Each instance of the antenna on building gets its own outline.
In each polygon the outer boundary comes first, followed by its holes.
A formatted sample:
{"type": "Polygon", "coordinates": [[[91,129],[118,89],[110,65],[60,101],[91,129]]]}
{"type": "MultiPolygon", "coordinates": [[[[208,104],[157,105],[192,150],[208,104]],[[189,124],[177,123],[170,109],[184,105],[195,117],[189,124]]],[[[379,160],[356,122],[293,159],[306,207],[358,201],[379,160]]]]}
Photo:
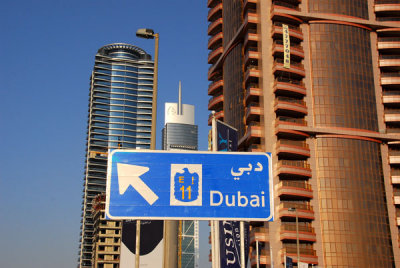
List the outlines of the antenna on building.
{"type": "Polygon", "coordinates": [[[182,109],[182,94],[181,85],[181,81],[179,81],[179,91],[178,95],[179,93],[178,100],[178,115],[182,115],[183,114],[182,109]]]}

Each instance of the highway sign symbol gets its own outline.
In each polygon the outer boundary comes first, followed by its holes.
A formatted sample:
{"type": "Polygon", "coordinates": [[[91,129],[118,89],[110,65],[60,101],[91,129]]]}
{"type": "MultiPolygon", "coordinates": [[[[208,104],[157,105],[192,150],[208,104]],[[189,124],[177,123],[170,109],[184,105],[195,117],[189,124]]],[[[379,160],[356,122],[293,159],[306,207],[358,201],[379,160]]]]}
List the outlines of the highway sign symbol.
{"type": "Polygon", "coordinates": [[[273,207],[271,155],[267,153],[197,152],[177,151],[159,151],[121,150],[110,150],[108,161],[106,200],[106,218],[111,219],[197,219],[269,221],[273,219],[273,207]]]}

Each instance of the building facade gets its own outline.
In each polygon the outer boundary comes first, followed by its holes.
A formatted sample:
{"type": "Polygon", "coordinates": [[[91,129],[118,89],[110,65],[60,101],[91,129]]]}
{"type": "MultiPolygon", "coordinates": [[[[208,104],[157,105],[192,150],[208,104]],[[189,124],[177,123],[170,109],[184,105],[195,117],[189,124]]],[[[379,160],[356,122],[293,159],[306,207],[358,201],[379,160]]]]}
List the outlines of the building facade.
{"type": "Polygon", "coordinates": [[[194,106],[185,104],[173,103],[165,103],[165,125],[162,131],[162,146],[163,150],[198,150],[198,126],[194,124],[194,106]]]}
{"type": "MultiPolygon", "coordinates": [[[[179,103],[165,103],[165,126],[162,131],[162,144],[163,150],[198,150],[198,127],[194,121],[194,106],[181,103],[181,90],[179,90],[179,103]]],[[[177,234],[177,240],[173,239],[172,240],[176,247],[177,258],[175,267],[184,268],[194,268],[199,266],[199,225],[198,221],[185,221],[181,220],[177,222],[169,221],[170,223],[169,231],[176,236],[177,234]]]]}
{"type": "MultiPolygon", "coordinates": [[[[79,262],[79,267],[93,267],[93,253],[95,249],[94,239],[100,236],[94,233],[97,229],[92,204],[97,195],[105,193],[106,185],[107,158],[108,150],[114,148],[146,149],[150,148],[154,65],[150,55],[143,50],[135,46],[127,44],[110,44],[99,49],[95,57],[95,62],[90,81],[86,157],[83,194],[79,262]]],[[[117,241],[113,244],[114,248],[120,244],[120,238],[116,237],[117,241]]],[[[97,215],[97,219],[101,219],[101,216],[97,215]]]]}
{"type": "Polygon", "coordinates": [[[94,226],[92,252],[92,267],[101,268],[119,268],[121,251],[120,249],[122,233],[122,222],[113,220],[105,220],[105,201],[106,197],[105,194],[100,194],[96,196],[92,202],[92,211],[94,226]]]}
{"type": "Polygon", "coordinates": [[[208,0],[209,65],[208,78],[211,82],[208,89],[210,97],[208,108],[216,112],[216,117],[239,129],[239,148],[244,151],[271,151],[273,158],[275,221],[270,223],[253,223],[251,236],[251,265],[256,266],[255,240],[262,241],[260,263],[265,266],[282,267],[285,254],[297,262],[297,233],[299,237],[300,261],[321,267],[393,267],[400,262],[399,234],[400,218],[400,1],[396,0],[274,0],[270,1],[252,0],[208,0]],[[299,221],[296,233],[296,215],[299,221]]]}

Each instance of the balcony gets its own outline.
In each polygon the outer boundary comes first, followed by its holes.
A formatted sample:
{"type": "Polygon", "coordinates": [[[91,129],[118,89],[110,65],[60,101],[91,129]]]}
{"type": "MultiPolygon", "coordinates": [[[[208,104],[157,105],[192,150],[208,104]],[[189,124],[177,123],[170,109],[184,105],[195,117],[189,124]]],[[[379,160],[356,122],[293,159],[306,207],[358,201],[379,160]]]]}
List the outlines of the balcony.
{"type": "Polygon", "coordinates": [[[294,3],[282,1],[273,1],[272,10],[271,12],[275,10],[276,9],[284,9],[295,10],[299,11],[298,4],[300,2],[294,3]]]}
{"type": "Polygon", "coordinates": [[[269,240],[269,235],[266,228],[262,227],[255,227],[254,229],[253,227],[250,233],[250,245],[255,245],[256,241],[263,242],[268,242],[269,240]]]}
{"type": "Polygon", "coordinates": [[[208,41],[208,49],[212,50],[216,48],[217,47],[222,47],[223,36],[223,32],[220,32],[214,36],[210,37],[208,41]]]}
{"type": "MultiPolygon", "coordinates": [[[[268,267],[271,263],[270,256],[270,252],[269,250],[261,249],[259,255],[259,263],[261,267],[266,267],[268,264],[268,267]]],[[[253,250],[251,254],[250,259],[251,267],[256,267],[257,265],[257,257],[256,250],[253,250]]]]}
{"type": "Polygon", "coordinates": [[[400,72],[383,72],[385,73],[381,73],[381,85],[384,86],[393,86],[397,87],[400,86],[400,72]]]}
{"type": "Polygon", "coordinates": [[[379,37],[389,37],[400,36],[400,28],[387,28],[383,29],[379,29],[375,31],[377,31],[379,37]]]}
{"type": "Polygon", "coordinates": [[[378,49],[381,50],[386,50],[395,52],[399,50],[400,48],[400,37],[379,37],[378,40],[378,49]]]}
{"type": "Polygon", "coordinates": [[[245,65],[247,65],[251,62],[258,61],[260,58],[261,60],[261,53],[256,51],[247,51],[245,55],[245,61],[244,59],[245,65]]]}
{"type": "Polygon", "coordinates": [[[381,55],[379,59],[379,67],[384,69],[386,70],[395,71],[399,71],[400,69],[400,58],[399,56],[389,55],[381,55]]]}
{"type": "Polygon", "coordinates": [[[250,44],[254,45],[261,40],[260,35],[258,34],[256,29],[250,29],[246,32],[248,33],[245,35],[244,43],[244,47],[247,48],[250,44]]]}
{"type": "Polygon", "coordinates": [[[248,9],[245,15],[244,16],[244,23],[248,28],[251,25],[255,26],[255,25],[259,23],[259,17],[256,9],[248,9]]]}
{"type": "Polygon", "coordinates": [[[378,21],[385,22],[398,22],[400,21],[400,17],[392,16],[388,17],[376,17],[377,22],[378,21]]]}
{"type": "Polygon", "coordinates": [[[394,197],[393,195],[394,200],[394,204],[396,205],[400,205],[400,192],[395,192],[393,193],[394,197]]]}
{"type": "Polygon", "coordinates": [[[265,150],[263,150],[261,145],[259,144],[253,144],[249,146],[248,145],[247,151],[250,152],[265,152],[265,150]]]}
{"type": "MultiPolygon", "coordinates": [[[[223,121],[224,117],[224,111],[222,110],[215,113],[215,118],[219,120],[223,121]]],[[[208,125],[211,126],[212,122],[212,114],[210,114],[208,120],[208,125]]]]}
{"type": "Polygon", "coordinates": [[[219,95],[219,96],[214,97],[209,100],[208,106],[208,110],[217,110],[222,109],[224,100],[224,96],[223,95],[219,95]]]}
{"type": "Polygon", "coordinates": [[[248,125],[247,124],[246,133],[241,139],[239,143],[242,143],[244,140],[246,144],[253,143],[261,138],[262,134],[260,125],[258,123],[252,122],[248,125]]]}
{"type": "Polygon", "coordinates": [[[306,133],[301,131],[285,128],[285,125],[290,126],[305,126],[307,125],[305,120],[300,118],[293,118],[281,116],[279,116],[276,120],[276,134],[279,138],[288,139],[303,139],[309,137],[309,134],[306,133]]]}
{"type": "Polygon", "coordinates": [[[299,221],[303,220],[307,221],[310,220],[314,220],[314,214],[313,207],[307,203],[287,202],[281,202],[279,206],[279,217],[282,218],[286,219],[290,219],[294,221],[296,216],[296,212],[294,211],[289,211],[289,208],[296,208],[298,215],[299,221]]]}
{"type": "Polygon", "coordinates": [[[289,74],[289,76],[300,78],[300,79],[305,77],[305,70],[303,64],[296,62],[292,62],[291,60],[290,67],[291,68],[285,68],[284,66],[283,59],[279,59],[279,58],[275,60],[273,67],[273,71],[276,76],[280,76],[283,74],[289,74]]]}
{"type": "Polygon", "coordinates": [[[257,70],[257,66],[250,66],[247,70],[245,74],[245,79],[246,83],[257,78],[257,79],[261,77],[261,72],[258,68],[257,70]]]}
{"type": "Polygon", "coordinates": [[[394,104],[400,105],[400,91],[394,91],[392,92],[388,91],[383,93],[384,94],[382,99],[384,104],[388,105],[386,106],[392,105],[396,105],[394,104]]]}
{"type": "MultiPolygon", "coordinates": [[[[300,261],[303,262],[310,264],[314,264],[317,265],[318,263],[318,258],[316,255],[316,251],[311,248],[303,248],[301,247],[299,251],[300,251],[300,261]]],[[[295,246],[293,247],[285,247],[285,248],[281,250],[281,260],[283,264],[283,259],[285,255],[285,251],[287,256],[293,259],[293,263],[297,263],[297,247],[295,246]]]]}
{"type": "Polygon", "coordinates": [[[310,157],[310,150],[308,144],[304,141],[293,140],[279,139],[277,143],[276,148],[278,156],[287,159],[305,160],[306,158],[310,157]]]}
{"type": "Polygon", "coordinates": [[[222,78],[222,73],[223,73],[222,69],[222,65],[217,68],[214,69],[214,65],[213,65],[209,67],[208,74],[208,80],[210,81],[214,81],[218,80],[222,78]]]}
{"type": "Polygon", "coordinates": [[[278,165],[278,172],[277,172],[281,179],[282,178],[293,178],[306,179],[311,177],[312,175],[311,169],[309,164],[305,161],[301,160],[279,160],[278,165]]]}
{"type": "MultiPolygon", "coordinates": [[[[282,240],[296,240],[297,233],[296,228],[296,224],[288,223],[282,223],[281,227],[280,238],[282,240]]],[[[299,232],[299,241],[316,242],[316,235],[314,230],[315,229],[310,226],[300,225],[298,226],[299,232]]]]}
{"type": "MultiPolygon", "coordinates": [[[[290,39],[296,42],[301,42],[303,39],[303,34],[300,28],[300,27],[295,26],[291,25],[288,25],[289,29],[289,33],[290,39]]],[[[272,29],[272,36],[276,39],[282,40],[283,31],[282,24],[281,22],[274,22],[274,25],[272,29]]]]}
{"type": "Polygon", "coordinates": [[[399,1],[391,0],[378,0],[374,2],[376,3],[375,4],[374,8],[376,13],[378,13],[377,16],[382,15],[380,14],[391,15],[395,15],[399,16],[400,9],[400,5],[399,1]]]}
{"type": "MultiPolygon", "coordinates": [[[[292,59],[295,59],[300,60],[304,59],[304,51],[301,45],[292,45],[291,43],[290,50],[290,54],[292,59]]],[[[284,54],[283,40],[275,40],[272,48],[273,52],[274,55],[278,55],[279,57],[283,58],[284,54]]]]}
{"type": "Polygon", "coordinates": [[[391,178],[392,184],[400,184],[400,169],[392,169],[391,172],[391,178]]]}
{"type": "Polygon", "coordinates": [[[400,150],[389,150],[389,164],[400,164],[400,150]]]}
{"type": "Polygon", "coordinates": [[[297,117],[302,117],[306,115],[307,115],[307,108],[305,102],[302,100],[286,97],[278,96],[275,101],[275,107],[274,105],[275,112],[279,115],[297,117]]]}
{"type": "Polygon", "coordinates": [[[292,199],[293,200],[295,199],[300,200],[306,198],[306,199],[310,199],[314,196],[313,195],[312,189],[310,184],[304,181],[284,180],[285,181],[281,181],[278,185],[278,196],[292,199]]]}
{"type": "Polygon", "coordinates": [[[223,4],[221,3],[219,3],[209,10],[207,19],[211,22],[214,21],[219,18],[222,18],[222,14],[223,4]]]}
{"type": "Polygon", "coordinates": [[[222,93],[224,82],[222,78],[211,83],[208,88],[208,95],[214,95],[218,93],[222,93]]]}
{"type": "Polygon", "coordinates": [[[262,108],[260,108],[259,103],[250,103],[246,108],[246,114],[245,119],[246,117],[246,122],[250,122],[259,119],[259,118],[262,113],[262,108]]]}
{"type": "Polygon", "coordinates": [[[222,0],[208,0],[207,5],[208,9],[209,8],[215,7],[213,6],[220,4],[218,3],[222,3],[222,0]]]}
{"type": "Polygon", "coordinates": [[[245,13],[248,9],[255,9],[259,1],[260,0],[244,0],[243,3],[243,9],[245,13]]]}
{"type": "Polygon", "coordinates": [[[282,116],[278,116],[277,120],[276,121],[276,125],[282,125],[284,124],[291,125],[306,126],[307,124],[305,120],[300,118],[294,118],[282,116]]]}
{"type": "Polygon", "coordinates": [[[260,89],[258,84],[250,84],[247,89],[246,92],[245,101],[247,106],[250,102],[257,101],[259,101],[258,100],[262,93],[261,89],[260,89]]]}
{"type": "Polygon", "coordinates": [[[208,27],[208,35],[212,36],[219,32],[222,32],[222,27],[223,19],[221,18],[219,19],[218,19],[211,23],[208,27]]]}
{"type": "Polygon", "coordinates": [[[208,56],[208,63],[210,64],[214,64],[219,58],[222,55],[223,51],[223,47],[220,47],[210,52],[208,56]]]}
{"type": "Polygon", "coordinates": [[[385,109],[385,113],[384,116],[385,122],[396,123],[400,123],[400,109],[385,109]]]}
{"type": "Polygon", "coordinates": [[[283,77],[275,80],[274,85],[274,91],[276,94],[289,96],[292,97],[302,97],[306,95],[306,89],[303,83],[297,80],[293,80],[284,78],[283,77]]]}

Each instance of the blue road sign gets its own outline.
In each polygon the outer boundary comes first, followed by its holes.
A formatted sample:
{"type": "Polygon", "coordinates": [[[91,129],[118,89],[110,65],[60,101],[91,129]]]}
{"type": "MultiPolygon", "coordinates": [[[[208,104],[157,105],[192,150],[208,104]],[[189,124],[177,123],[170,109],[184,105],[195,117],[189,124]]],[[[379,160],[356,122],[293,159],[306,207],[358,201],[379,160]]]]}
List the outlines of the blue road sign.
{"type": "Polygon", "coordinates": [[[262,221],[273,221],[273,207],[271,155],[267,153],[190,152],[182,151],[149,151],[127,150],[112,150],[109,154],[108,163],[106,199],[106,218],[111,219],[198,219],[202,220],[213,219],[218,219],[262,221]]]}

